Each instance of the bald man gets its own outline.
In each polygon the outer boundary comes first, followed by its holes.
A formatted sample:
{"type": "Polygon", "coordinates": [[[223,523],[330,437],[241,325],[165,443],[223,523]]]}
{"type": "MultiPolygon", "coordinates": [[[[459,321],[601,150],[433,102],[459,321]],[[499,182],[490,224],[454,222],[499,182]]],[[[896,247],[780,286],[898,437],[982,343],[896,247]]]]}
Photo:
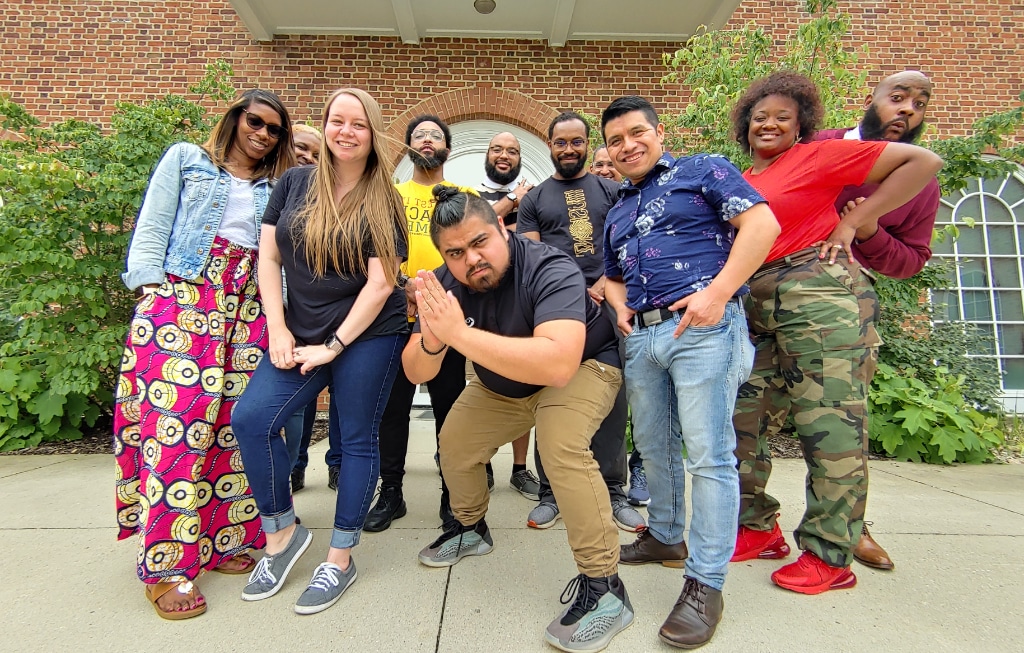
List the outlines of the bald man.
{"type": "MultiPolygon", "coordinates": [[[[858,229],[852,251],[856,259],[871,270],[898,279],[908,278],[921,271],[931,256],[930,244],[941,192],[936,178],[932,180],[915,198],[903,206],[858,229]]],[[[923,131],[926,110],[932,94],[932,84],[928,77],[919,71],[906,71],[886,77],[864,101],[864,115],[859,125],[850,129],[826,130],[818,132],[816,139],[849,139],[914,143],[923,131]]],[[[895,566],[888,554],[871,536],[865,521],[861,537],[853,551],[854,559],[869,567],[891,571],[895,566]]],[[[835,208],[842,213],[874,192],[876,184],[856,187],[847,187],[837,200],[835,208]]]]}
{"type": "Polygon", "coordinates": [[[519,204],[523,197],[533,186],[524,178],[520,179],[521,163],[521,146],[516,136],[509,132],[501,132],[493,137],[489,144],[485,161],[485,179],[477,189],[480,196],[489,202],[508,230],[515,231],[519,204]]]}

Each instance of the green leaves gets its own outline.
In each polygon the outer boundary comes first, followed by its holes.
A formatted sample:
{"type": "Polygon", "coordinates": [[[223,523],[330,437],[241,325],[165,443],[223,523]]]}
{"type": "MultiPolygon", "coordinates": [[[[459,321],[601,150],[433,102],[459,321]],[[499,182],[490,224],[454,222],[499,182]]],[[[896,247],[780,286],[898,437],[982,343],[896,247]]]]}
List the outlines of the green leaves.
{"type": "MultiPolygon", "coordinates": [[[[73,119],[46,128],[9,98],[0,95],[0,125],[18,135],[0,142],[0,250],[0,451],[32,446],[44,440],[81,438],[81,427],[93,425],[103,414],[109,414],[125,331],[135,301],[120,280],[129,237],[151,170],[165,149],[175,142],[203,140],[213,123],[199,103],[172,95],[144,104],[118,103],[109,128],[73,119]]],[[[232,96],[230,67],[222,61],[208,66],[206,78],[195,88],[197,93],[219,99],[232,96]]]]}
{"type": "Polygon", "coordinates": [[[958,462],[984,462],[992,459],[991,448],[1001,445],[1005,437],[995,416],[982,414],[964,400],[965,375],[952,375],[944,368],[937,368],[932,384],[921,381],[913,368],[898,370],[882,362],[878,367],[870,392],[872,411],[870,421],[871,450],[902,460],[947,464],[958,462]]]}

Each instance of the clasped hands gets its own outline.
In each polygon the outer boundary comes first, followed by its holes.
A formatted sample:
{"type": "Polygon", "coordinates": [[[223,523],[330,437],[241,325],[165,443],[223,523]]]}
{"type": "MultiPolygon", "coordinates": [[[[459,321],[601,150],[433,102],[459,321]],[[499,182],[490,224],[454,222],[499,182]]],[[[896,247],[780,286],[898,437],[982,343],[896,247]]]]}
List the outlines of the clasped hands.
{"type": "Polygon", "coordinates": [[[444,345],[451,345],[461,329],[468,329],[464,313],[459,302],[451,292],[445,290],[432,271],[421,270],[409,282],[415,284],[415,294],[421,332],[427,346],[432,350],[444,345]]]}

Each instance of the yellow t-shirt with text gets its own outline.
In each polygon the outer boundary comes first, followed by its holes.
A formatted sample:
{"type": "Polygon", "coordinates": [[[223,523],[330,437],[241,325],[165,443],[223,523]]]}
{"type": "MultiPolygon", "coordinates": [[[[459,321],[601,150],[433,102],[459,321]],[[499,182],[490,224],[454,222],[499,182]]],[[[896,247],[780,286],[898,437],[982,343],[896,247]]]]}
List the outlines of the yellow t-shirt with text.
{"type": "MultiPolygon", "coordinates": [[[[408,231],[408,257],[401,267],[402,272],[412,277],[420,270],[433,270],[445,263],[442,257],[430,238],[430,221],[436,201],[432,193],[433,185],[424,185],[411,180],[395,185],[404,201],[408,231]]],[[[479,196],[473,188],[463,187],[444,181],[443,185],[457,187],[460,191],[479,196]]]]}

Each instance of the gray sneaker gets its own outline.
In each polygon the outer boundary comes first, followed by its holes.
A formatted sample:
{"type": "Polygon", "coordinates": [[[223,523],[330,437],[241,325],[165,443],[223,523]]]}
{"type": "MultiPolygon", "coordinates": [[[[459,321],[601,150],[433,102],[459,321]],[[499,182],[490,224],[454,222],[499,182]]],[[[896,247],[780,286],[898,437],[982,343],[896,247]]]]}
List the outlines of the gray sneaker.
{"type": "Polygon", "coordinates": [[[514,472],[510,478],[509,484],[511,488],[517,491],[526,498],[535,501],[540,501],[540,484],[539,480],[529,469],[514,472]]]}
{"type": "Polygon", "coordinates": [[[456,521],[451,523],[437,540],[420,552],[418,558],[422,564],[432,567],[451,567],[467,556],[489,554],[493,548],[493,542],[486,523],[482,518],[478,523],[472,526],[464,526],[456,521]]]}
{"type": "Polygon", "coordinates": [[[242,594],[242,599],[248,601],[256,601],[271,597],[280,590],[288,574],[301,555],[305,552],[312,540],[312,535],[303,525],[296,525],[292,538],[285,549],[279,553],[272,556],[266,555],[259,561],[250,576],[242,594]]]}
{"type": "Polygon", "coordinates": [[[342,595],[357,578],[357,573],[354,559],[350,559],[349,568],[343,572],[338,565],[328,562],[322,563],[317,567],[307,588],[300,596],[293,608],[297,614],[306,615],[318,613],[330,607],[340,599],[342,595]]]}
{"type": "Polygon", "coordinates": [[[611,504],[612,510],[613,520],[619,529],[629,532],[636,533],[646,529],[646,523],[644,519],[637,510],[629,505],[626,499],[619,498],[613,499],[611,504]]]}
{"type": "Polygon", "coordinates": [[[556,521],[560,518],[560,512],[557,504],[553,502],[544,501],[529,512],[527,525],[532,528],[541,529],[547,529],[554,525],[556,521]]]}
{"type": "Polygon", "coordinates": [[[562,596],[562,603],[573,602],[546,628],[545,641],[563,651],[595,653],[606,648],[614,636],[632,623],[634,615],[630,601],[624,587],[617,574],[606,578],[589,578],[581,574],[569,582],[562,596]],[[574,601],[572,595],[574,590],[576,594],[574,601]]]}

